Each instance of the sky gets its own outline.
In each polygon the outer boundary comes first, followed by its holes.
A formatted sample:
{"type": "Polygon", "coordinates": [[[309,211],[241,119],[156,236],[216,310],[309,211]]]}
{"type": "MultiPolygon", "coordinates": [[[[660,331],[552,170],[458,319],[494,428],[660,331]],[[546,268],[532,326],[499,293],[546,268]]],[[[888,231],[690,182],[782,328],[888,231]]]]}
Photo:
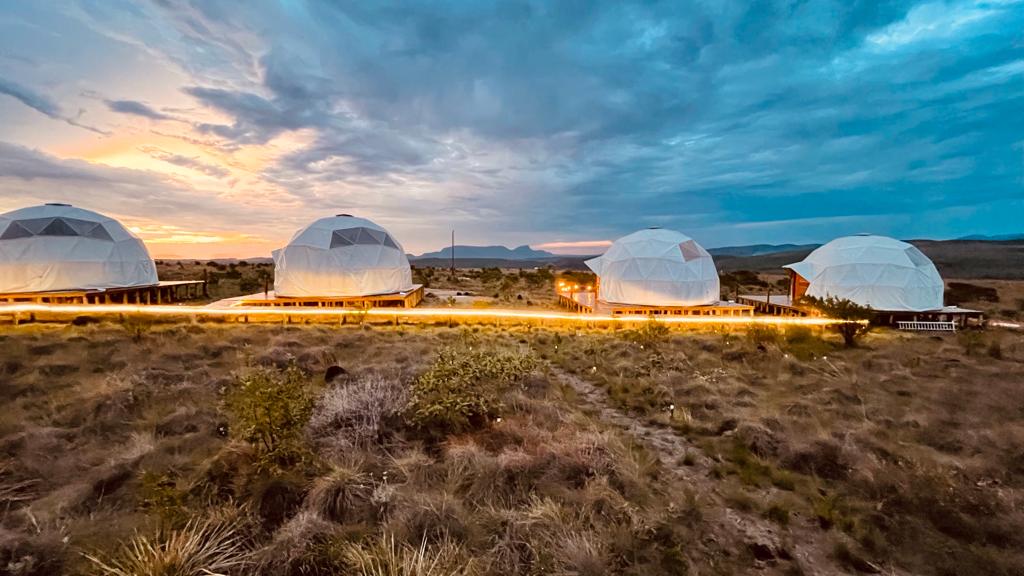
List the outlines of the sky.
{"type": "Polygon", "coordinates": [[[835,1],[630,1],[380,2],[109,0],[6,2],[0,12],[0,212],[44,202],[66,202],[117,217],[145,240],[155,258],[264,257],[312,220],[341,212],[366,217],[389,229],[410,253],[420,253],[446,245],[454,228],[459,244],[528,244],[565,253],[594,253],[619,236],[653,225],[678,229],[707,246],[822,242],[844,234],[873,232],[907,239],[1024,232],[1024,0],[884,2],[835,1]]]}

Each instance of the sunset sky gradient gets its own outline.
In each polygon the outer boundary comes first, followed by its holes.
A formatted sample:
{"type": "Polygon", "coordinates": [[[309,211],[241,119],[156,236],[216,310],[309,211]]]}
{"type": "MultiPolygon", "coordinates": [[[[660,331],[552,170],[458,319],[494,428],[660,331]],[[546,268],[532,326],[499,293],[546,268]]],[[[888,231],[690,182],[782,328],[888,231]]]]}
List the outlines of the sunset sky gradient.
{"type": "Polygon", "coordinates": [[[593,253],[618,236],[652,225],[677,228],[709,247],[753,243],[820,242],[847,233],[872,232],[908,238],[1024,233],[1024,1],[888,2],[561,1],[557,2],[267,2],[82,0],[3,3],[0,19],[0,212],[43,202],[67,202],[117,217],[143,237],[155,257],[264,257],[313,219],[343,211],[376,220],[414,253],[442,247],[454,227],[459,243],[541,246],[564,252],[593,253]]]}

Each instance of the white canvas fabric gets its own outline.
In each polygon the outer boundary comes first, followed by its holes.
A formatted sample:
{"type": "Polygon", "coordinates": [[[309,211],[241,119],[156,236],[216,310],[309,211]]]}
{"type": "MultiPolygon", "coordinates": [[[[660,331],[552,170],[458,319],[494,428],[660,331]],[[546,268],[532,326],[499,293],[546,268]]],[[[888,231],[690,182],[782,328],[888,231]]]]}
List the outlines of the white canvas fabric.
{"type": "Polygon", "coordinates": [[[64,204],[45,204],[0,214],[0,293],[21,293],[112,288],[154,285],[158,283],[155,265],[142,241],[116,220],[91,211],[64,204]]]}
{"type": "Polygon", "coordinates": [[[888,237],[873,235],[859,235],[835,239],[813,251],[801,262],[783,267],[794,271],[810,283],[806,295],[822,298],[830,296],[847,299],[864,306],[883,311],[927,311],[941,309],[943,305],[944,284],[934,264],[917,248],[910,244],[888,237]]]}
{"type": "Polygon", "coordinates": [[[275,267],[275,294],[287,297],[334,297],[375,295],[402,292],[413,288],[410,265],[402,246],[381,227],[366,219],[343,215],[319,219],[296,233],[286,247],[273,252],[275,267]]]}
{"type": "Polygon", "coordinates": [[[586,261],[587,265],[600,277],[598,298],[607,302],[624,304],[662,306],[687,306],[711,304],[720,298],[719,278],[711,255],[691,238],[677,231],[653,228],[639,231],[616,240],[602,256],[586,261]]]}

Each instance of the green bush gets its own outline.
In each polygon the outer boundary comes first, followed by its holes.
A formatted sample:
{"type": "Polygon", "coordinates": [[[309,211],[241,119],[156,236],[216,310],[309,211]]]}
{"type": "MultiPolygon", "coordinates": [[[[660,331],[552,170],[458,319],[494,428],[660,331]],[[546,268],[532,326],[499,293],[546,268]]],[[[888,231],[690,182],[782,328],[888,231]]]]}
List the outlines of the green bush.
{"type": "Polygon", "coordinates": [[[429,369],[417,378],[413,385],[405,416],[411,425],[434,436],[468,431],[485,425],[498,415],[502,407],[501,396],[511,386],[532,372],[536,364],[535,358],[529,354],[503,352],[495,349],[476,349],[466,346],[453,346],[442,349],[429,369]]]}
{"type": "Polygon", "coordinates": [[[225,404],[231,418],[231,430],[236,437],[252,445],[257,455],[257,467],[261,469],[278,469],[302,461],[308,454],[303,441],[303,431],[312,413],[314,405],[314,394],[308,378],[296,365],[292,364],[283,370],[268,368],[255,368],[239,376],[235,384],[226,395],[225,404]]]}
{"type": "Polygon", "coordinates": [[[637,343],[646,348],[652,348],[668,339],[671,332],[666,324],[658,322],[652,315],[640,328],[624,332],[623,337],[627,340],[637,343]]]}
{"type": "Polygon", "coordinates": [[[160,519],[162,526],[180,527],[189,519],[185,503],[185,492],[177,488],[177,483],[170,476],[149,471],[145,471],[141,474],[139,495],[140,507],[160,519]]]}
{"type": "Polygon", "coordinates": [[[859,339],[870,330],[869,321],[874,320],[874,314],[871,308],[860,305],[850,300],[831,296],[824,298],[817,298],[809,296],[803,296],[802,301],[816,309],[828,318],[843,321],[830,326],[842,336],[846,347],[851,348],[856,346],[859,339]]]}

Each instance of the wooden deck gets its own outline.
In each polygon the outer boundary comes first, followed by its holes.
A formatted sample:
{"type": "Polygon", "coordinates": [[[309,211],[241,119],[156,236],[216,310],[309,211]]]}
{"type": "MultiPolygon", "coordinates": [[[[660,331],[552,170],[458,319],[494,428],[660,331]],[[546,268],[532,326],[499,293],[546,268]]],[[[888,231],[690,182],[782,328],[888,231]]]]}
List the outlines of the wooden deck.
{"type": "MultiPolygon", "coordinates": [[[[946,306],[940,309],[927,311],[888,311],[880,310],[874,311],[874,318],[873,323],[877,325],[898,326],[900,322],[953,322],[956,326],[961,327],[973,324],[980,324],[983,320],[983,313],[976,310],[962,308],[955,306],[946,306]]],[[[816,311],[800,304],[794,304],[789,295],[742,295],[737,298],[739,302],[753,306],[757,312],[778,316],[817,316],[816,311]]]]}
{"type": "Polygon", "coordinates": [[[754,308],[746,304],[724,301],[719,301],[713,304],[693,306],[656,306],[634,305],[607,302],[598,300],[594,292],[557,292],[559,305],[571,311],[586,314],[598,314],[614,316],[753,316],[754,308]]]}
{"type": "Polygon", "coordinates": [[[737,301],[743,304],[752,306],[759,313],[777,316],[793,316],[800,317],[814,315],[812,310],[794,305],[789,295],[783,294],[778,295],[741,295],[737,297],[737,301]]]}
{"type": "Polygon", "coordinates": [[[223,305],[232,306],[309,307],[328,308],[415,308],[424,298],[424,289],[422,285],[414,285],[410,290],[398,293],[364,296],[340,297],[289,297],[277,296],[271,291],[222,301],[223,305]]]}
{"type": "Polygon", "coordinates": [[[0,293],[0,303],[78,304],[164,304],[188,300],[206,295],[206,282],[201,280],[193,281],[162,281],[155,285],[147,286],[85,290],[20,293],[0,293]]]}

